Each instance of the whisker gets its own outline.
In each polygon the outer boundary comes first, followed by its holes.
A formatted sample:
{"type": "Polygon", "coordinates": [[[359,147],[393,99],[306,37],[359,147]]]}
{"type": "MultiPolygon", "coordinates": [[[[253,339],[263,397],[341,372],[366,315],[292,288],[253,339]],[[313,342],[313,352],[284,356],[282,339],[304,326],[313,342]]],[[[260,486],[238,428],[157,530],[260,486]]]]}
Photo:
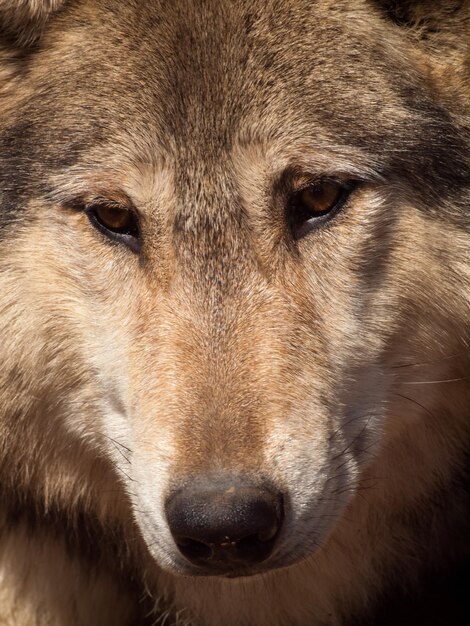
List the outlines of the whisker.
{"type": "Polygon", "coordinates": [[[369,414],[365,423],[362,428],[343,450],[331,459],[333,461],[344,455],[359,439],[368,427],[371,420],[376,414],[369,414]]]}
{"type": "Polygon", "coordinates": [[[124,470],[115,464],[114,463],[114,468],[123,474],[128,480],[132,482],[136,482],[135,479],[131,478],[124,470]]]}
{"type": "Polygon", "coordinates": [[[405,363],[393,365],[390,367],[393,369],[398,369],[410,367],[416,367],[435,364],[443,361],[448,360],[455,358],[459,358],[467,353],[461,352],[463,353],[459,353],[442,357],[428,361],[419,362],[405,363]]]}
{"type": "Polygon", "coordinates": [[[420,407],[426,411],[430,416],[434,418],[435,416],[428,408],[416,400],[407,396],[405,396],[402,394],[395,393],[396,396],[409,401],[420,407]]]}
{"type": "Polygon", "coordinates": [[[354,416],[343,423],[341,423],[335,431],[329,435],[329,441],[332,441],[338,434],[341,431],[347,426],[352,423],[358,420],[363,418],[363,414],[359,414],[354,416]]]}
{"type": "Polygon", "coordinates": [[[465,381],[470,379],[470,376],[466,376],[462,377],[449,379],[438,380],[424,381],[408,381],[400,382],[400,384],[407,385],[433,384],[449,383],[465,381]]]}
{"type": "Polygon", "coordinates": [[[116,440],[105,434],[104,436],[113,443],[120,454],[121,454],[128,464],[130,464],[130,461],[120,448],[122,448],[132,454],[132,450],[120,442],[116,440]]]}

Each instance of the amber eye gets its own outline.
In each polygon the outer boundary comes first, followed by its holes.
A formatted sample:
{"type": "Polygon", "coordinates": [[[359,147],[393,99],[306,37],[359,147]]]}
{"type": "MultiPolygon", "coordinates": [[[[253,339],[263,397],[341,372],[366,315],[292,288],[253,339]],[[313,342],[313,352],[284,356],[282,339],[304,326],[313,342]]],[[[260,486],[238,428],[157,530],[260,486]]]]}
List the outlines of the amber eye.
{"type": "Polygon", "coordinates": [[[305,209],[314,216],[324,214],[330,210],[335,206],[343,192],[343,187],[339,184],[335,182],[327,182],[303,189],[299,194],[299,200],[305,209]]]}
{"type": "Polygon", "coordinates": [[[95,215],[102,225],[114,232],[120,233],[127,232],[133,228],[134,222],[134,215],[127,209],[116,208],[111,206],[104,206],[100,207],[96,207],[94,210],[95,215]]]}
{"type": "Polygon", "coordinates": [[[140,250],[140,236],[138,219],[136,213],[132,210],[111,203],[105,204],[98,204],[87,207],[86,212],[92,224],[99,230],[109,237],[126,245],[136,252],[140,250]]]}
{"type": "Polygon", "coordinates": [[[303,188],[296,192],[291,198],[289,204],[289,221],[294,238],[298,239],[310,232],[319,222],[324,221],[344,204],[353,188],[353,184],[344,184],[334,180],[329,180],[316,183],[303,188]]]}

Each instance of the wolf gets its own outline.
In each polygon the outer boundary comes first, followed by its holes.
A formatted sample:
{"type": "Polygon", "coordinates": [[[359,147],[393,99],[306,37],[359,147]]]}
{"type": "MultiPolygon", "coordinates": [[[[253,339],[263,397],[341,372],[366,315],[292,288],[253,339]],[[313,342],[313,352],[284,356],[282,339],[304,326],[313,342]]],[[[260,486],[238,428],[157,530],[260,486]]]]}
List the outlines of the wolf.
{"type": "Polygon", "coordinates": [[[9,626],[143,626],[149,624],[205,626],[313,626],[463,624],[464,574],[468,556],[468,482],[466,476],[470,428],[470,116],[470,4],[465,0],[174,0],[0,0],[0,623],[9,626]]]}

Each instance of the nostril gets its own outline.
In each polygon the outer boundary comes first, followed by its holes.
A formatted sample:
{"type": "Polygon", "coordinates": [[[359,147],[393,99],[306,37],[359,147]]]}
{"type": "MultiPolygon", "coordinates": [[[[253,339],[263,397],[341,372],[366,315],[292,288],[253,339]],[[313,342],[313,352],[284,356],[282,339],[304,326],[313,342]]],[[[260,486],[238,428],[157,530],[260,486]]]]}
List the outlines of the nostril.
{"type": "Polygon", "coordinates": [[[175,540],[179,550],[189,561],[202,561],[211,559],[213,552],[212,548],[208,545],[196,540],[187,538],[179,538],[175,540]]]}
{"type": "Polygon", "coordinates": [[[264,560],[270,553],[276,536],[278,528],[274,526],[268,530],[253,534],[237,540],[233,540],[228,537],[221,539],[217,542],[211,544],[185,537],[175,538],[176,545],[181,553],[189,560],[195,562],[214,560],[218,561],[233,560],[252,562],[264,560]]]}
{"type": "Polygon", "coordinates": [[[250,562],[260,562],[264,560],[268,557],[272,550],[277,533],[277,528],[275,533],[270,533],[270,539],[262,538],[265,534],[261,533],[251,535],[242,539],[237,542],[237,555],[240,560],[250,562]]]}

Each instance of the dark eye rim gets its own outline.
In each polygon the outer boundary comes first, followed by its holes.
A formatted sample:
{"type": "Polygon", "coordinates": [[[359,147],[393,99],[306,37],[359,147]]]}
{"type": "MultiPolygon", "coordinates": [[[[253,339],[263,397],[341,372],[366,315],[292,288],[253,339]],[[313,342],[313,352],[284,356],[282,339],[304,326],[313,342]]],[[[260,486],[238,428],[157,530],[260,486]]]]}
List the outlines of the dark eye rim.
{"type": "Polygon", "coordinates": [[[135,253],[139,253],[141,248],[141,236],[139,220],[137,213],[133,208],[126,206],[121,206],[111,201],[109,202],[101,202],[88,205],[84,208],[84,212],[87,216],[90,222],[95,228],[109,239],[125,245],[135,253]],[[97,214],[97,210],[101,208],[113,208],[129,212],[133,218],[133,223],[132,227],[121,232],[109,228],[102,222],[97,214]]]}
{"type": "Polygon", "coordinates": [[[295,190],[288,199],[286,210],[289,229],[295,241],[300,240],[311,232],[324,225],[337,215],[347,205],[350,198],[359,185],[361,181],[353,180],[339,180],[335,178],[321,178],[323,179],[312,181],[295,190]],[[306,189],[318,187],[320,184],[335,183],[341,187],[341,192],[337,200],[333,206],[322,212],[312,216],[303,206],[300,199],[302,194],[306,189]]]}

